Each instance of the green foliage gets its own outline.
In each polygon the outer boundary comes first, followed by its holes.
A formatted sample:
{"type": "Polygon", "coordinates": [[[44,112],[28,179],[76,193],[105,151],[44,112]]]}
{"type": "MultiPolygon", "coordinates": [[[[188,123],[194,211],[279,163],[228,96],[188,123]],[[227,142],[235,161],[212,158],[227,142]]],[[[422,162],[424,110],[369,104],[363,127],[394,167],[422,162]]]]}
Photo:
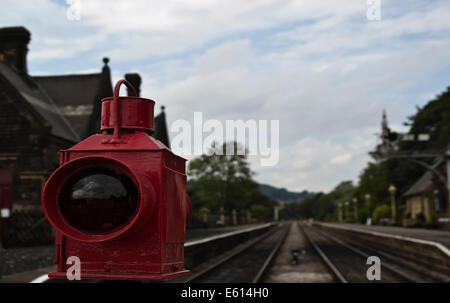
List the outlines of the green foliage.
{"type": "Polygon", "coordinates": [[[259,204],[252,204],[250,210],[254,218],[258,220],[256,221],[264,221],[271,217],[271,213],[272,215],[271,209],[263,205],[259,204]]]}
{"type": "Polygon", "coordinates": [[[391,159],[378,164],[369,163],[360,176],[359,185],[354,194],[361,203],[360,207],[366,208],[367,213],[372,213],[377,206],[390,203],[390,193],[388,192],[388,188],[392,183],[397,187],[396,199],[402,203],[404,203],[401,195],[409,189],[425,171],[423,167],[404,159],[391,159]],[[365,196],[368,192],[371,196],[367,204],[365,196]]]}
{"type": "Polygon", "coordinates": [[[379,224],[380,220],[380,219],[390,217],[391,211],[388,205],[380,205],[375,208],[372,215],[372,218],[375,224],[379,224]]]}
{"type": "Polygon", "coordinates": [[[437,217],[434,212],[431,212],[429,216],[429,218],[428,223],[431,224],[436,224],[438,221],[437,217]]]}
{"type": "Polygon", "coordinates": [[[402,142],[400,147],[405,150],[442,150],[449,144],[450,140],[450,87],[448,87],[446,91],[439,95],[433,100],[427,103],[423,108],[418,108],[417,114],[408,117],[409,122],[406,124],[411,125],[410,133],[415,134],[427,133],[430,134],[430,140],[423,142],[402,142]]]}
{"type": "Polygon", "coordinates": [[[415,218],[416,220],[416,224],[419,226],[421,226],[425,224],[426,220],[426,218],[424,214],[422,213],[418,213],[415,218]]]}
{"type": "Polygon", "coordinates": [[[428,220],[426,223],[426,226],[429,228],[437,228],[439,226],[438,221],[438,219],[435,213],[433,211],[431,212],[430,212],[428,220]]]}
{"type": "MultiPolygon", "coordinates": [[[[345,204],[343,203],[347,201],[351,202],[355,188],[351,181],[347,181],[340,184],[328,194],[320,193],[313,197],[299,202],[298,206],[297,211],[300,217],[305,219],[308,218],[313,218],[317,220],[332,221],[337,220],[337,204],[340,203],[345,204]]],[[[349,207],[351,211],[353,211],[352,204],[349,207]]]]}
{"type": "Polygon", "coordinates": [[[275,203],[265,195],[260,192],[258,184],[253,181],[246,151],[241,154],[236,154],[238,150],[243,151],[241,146],[235,142],[228,142],[219,147],[214,143],[208,153],[190,161],[188,165],[188,193],[190,196],[194,214],[203,207],[207,207],[213,212],[218,212],[222,206],[228,212],[234,209],[238,210],[247,210],[256,205],[257,218],[262,220],[268,218],[275,203]],[[226,147],[235,151],[233,155],[225,155],[226,147]]]}
{"type": "Polygon", "coordinates": [[[285,203],[283,208],[279,211],[279,218],[282,220],[292,220],[297,219],[297,203],[295,202],[291,202],[293,203],[285,203]]]}
{"type": "Polygon", "coordinates": [[[287,202],[295,202],[301,199],[304,199],[309,198],[315,195],[315,193],[309,192],[305,190],[301,192],[293,192],[289,191],[284,188],[277,188],[273,186],[265,184],[259,184],[260,188],[260,191],[271,198],[275,200],[281,200],[287,202]]]}
{"type": "MultiPolygon", "coordinates": [[[[389,203],[389,195],[388,188],[390,184],[394,184],[397,189],[396,199],[399,206],[404,205],[406,201],[402,196],[425,172],[425,168],[407,159],[392,159],[377,164],[369,163],[360,176],[359,185],[356,191],[356,196],[360,201],[364,201],[364,195],[368,192],[371,196],[369,204],[364,206],[363,212],[367,214],[371,213],[377,206],[389,203]]],[[[422,108],[417,107],[417,113],[409,117],[406,125],[411,125],[409,133],[417,135],[420,134],[430,134],[430,140],[422,142],[418,141],[401,141],[398,145],[399,150],[430,150],[434,151],[443,150],[450,142],[450,87],[447,91],[436,97],[436,99],[429,102],[422,108]]]]}
{"type": "MultiPolygon", "coordinates": [[[[273,208],[276,203],[266,195],[261,192],[258,187],[253,187],[251,191],[250,210],[254,218],[255,218],[259,221],[268,221],[273,219],[273,208]]],[[[248,209],[248,206],[245,208],[248,209]]]]}

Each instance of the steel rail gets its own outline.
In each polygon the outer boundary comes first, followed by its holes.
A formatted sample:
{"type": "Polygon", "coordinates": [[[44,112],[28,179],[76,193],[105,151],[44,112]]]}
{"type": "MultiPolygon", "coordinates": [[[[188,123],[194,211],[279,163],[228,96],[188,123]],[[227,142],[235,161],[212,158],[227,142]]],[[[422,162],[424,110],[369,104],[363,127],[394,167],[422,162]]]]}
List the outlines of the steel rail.
{"type": "MultiPolygon", "coordinates": [[[[204,238],[193,240],[185,243],[184,248],[194,246],[201,244],[207,243],[207,242],[234,236],[252,231],[253,231],[276,225],[276,223],[268,223],[239,230],[225,233],[204,238]]],[[[48,278],[48,274],[44,274],[37,277],[27,283],[46,283],[59,282],[52,279],[48,278]]],[[[275,229],[270,230],[257,238],[249,241],[243,248],[247,248],[247,245],[251,246],[255,244],[253,241],[257,242],[263,239],[268,236],[273,232],[277,230],[277,228],[273,228],[275,229]]],[[[193,276],[195,279],[197,274],[191,274],[186,282],[191,281],[193,276]]],[[[226,262],[230,258],[234,256],[234,254],[227,257],[228,258],[220,261],[226,262]]],[[[95,282],[96,283],[100,281],[104,281],[105,280],[100,280],[95,282]]],[[[236,255],[240,252],[237,250],[236,255]]],[[[64,280],[57,279],[61,282],[64,280]]],[[[168,281],[171,282],[177,282],[176,280],[174,281],[168,281]]]]}
{"type": "MultiPolygon", "coordinates": [[[[346,243],[339,239],[320,230],[316,229],[316,231],[326,238],[327,238],[344,247],[348,249],[358,255],[364,258],[367,258],[371,256],[371,255],[347,243],[346,243]]],[[[399,270],[392,265],[388,263],[385,261],[383,261],[383,268],[385,268],[409,282],[416,283],[422,283],[426,282],[426,281],[419,279],[413,277],[399,270]]]]}
{"type": "Polygon", "coordinates": [[[303,233],[305,237],[308,241],[313,247],[316,252],[320,257],[322,260],[326,265],[332,272],[339,281],[339,282],[344,283],[349,283],[346,279],[338,269],[330,260],[327,256],[317,244],[308,234],[301,224],[297,222],[299,228],[303,233]]]}
{"type": "Polygon", "coordinates": [[[278,230],[278,228],[274,228],[274,229],[268,231],[255,239],[248,241],[248,243],[238,249],[231,254],[224,258],[203,269],[196,273],[194,273],[187,277],[187,278],[183,281],[187,283],[192,282],[201,277],[205,275],[216,268],[227,262],[246,251],[258,243],[271,235],[278,230]]]}
{"type": "Polygon", "coordinates": [[[286,230],[283,235],[277,242],[275,246],[268,257],[266,259],[264,263],[255,277],[252,282],[252,283],[256,283],[261,282],[263,277],[270,265],[281,246],[284,242],[287,236],[292,225],[292,223],[286,227],[286,230]]]}

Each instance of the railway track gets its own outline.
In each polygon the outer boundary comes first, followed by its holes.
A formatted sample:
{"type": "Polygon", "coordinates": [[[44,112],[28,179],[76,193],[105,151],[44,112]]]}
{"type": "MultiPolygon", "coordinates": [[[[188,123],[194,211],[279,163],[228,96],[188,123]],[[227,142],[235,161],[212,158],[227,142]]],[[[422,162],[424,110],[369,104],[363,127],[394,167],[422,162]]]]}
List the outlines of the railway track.
{"type": "Polygon", "coordinates": [[[203,283],[215,282],[242,283],[246,283],[250,282],[254,283],[261,282],[272,261],[287,235],[291,224],[286,224],[276,229],[270,231],[251,241],[227,257],[209,266],[198,272],[193,274],[184,280],[184,282],[203,283]]]}
{"type": "MultiPolygon", "coordinates": [[[[260,282],[280,246],[283,242],[289,229],[288,223],[284,225],[270,229],[261,235],[234,248],[229,252],[225,250],[222,257],[218,260],[205,261],[207,266],[199,266],[200,270],[194,267],[193,272],[190,276],[172,281],[168,281],[168,283],[193,282],[260,282]],[[216,277],[217,271],[223,271],[226,267],[233,272],[230,274],[220,274],[216,277]],[[238,263],[239,268],[237,271],[229,267],[230,262],[234,264],[238,263]]],[[[216,241],[220,238],[224,238],[228,241],[243,231],[236,231],[225,235],[217,235],[207,239],[201,239],[188,243],[187,246],[200,246],[212,241],[216,241]]],[[[34,279],[31,283],[67,283],[68,281],[64,279],[48,279],[46,274],[34,279]]],[[[69,281],[71,282],[93,283],[108,282],[112,281],[96,280],[80,280],[82,281],[69,281]]],[[[250,229],[258,229],[254,227],[250,229]]]]}
{"type": "MultiPolygon", "coordinates": [[[[371,264],[366,264],[369,256],[378,256],[376,252],[364,247],[362,243],[355,243],[358,247],[353,246],[315,227],[298,222],[294,222],[273,228],[249,240],[244,242],[230,250],[224,250],[222,255],[212,259],[197,267],[193,267],[192,275],[170,282],[205,283],[241,283],[274,282],[337,282],[346,283],[381,282],[385,283],[418,282],[436,282],[431,278],[381,256],[381,280],[368,280],[367,271],[371,264]]],[[[56,283],[61,281],[49,281],[45,279],[39,283],[56,283]]]]}
{"type": "Polygon", "coordinates": [[[363,250],[348,244],[337,238],[323,232],[315,228],[301,223],[297,223],[305,236],[324,263],[335,277],[337,282],[346,283],[381,282],[414,283],[433,282],[435,281],[412,272],[412,269],[401,267],[384,259],[381,262],[381,278],[379,281],[375,280],[369,281],[366,274],[369,267],[366,263],[369,256],[376,256],[376,253],[372,254],[367,250],[363,250]]]}

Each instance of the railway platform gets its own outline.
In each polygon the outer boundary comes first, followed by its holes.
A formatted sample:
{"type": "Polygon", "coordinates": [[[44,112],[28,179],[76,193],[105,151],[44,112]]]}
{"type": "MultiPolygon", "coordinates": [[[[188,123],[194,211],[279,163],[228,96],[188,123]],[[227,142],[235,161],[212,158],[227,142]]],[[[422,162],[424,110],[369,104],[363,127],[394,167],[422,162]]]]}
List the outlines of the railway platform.
{"type": "MultiPolygon", "coordinates": [[[[27,283],[51,271],[55,271],[55,267],[52,263],[54,256],[55,250],[54,246],[40,246],[36,247],[14,248],[6,249],[0,248],[0,270],[2,271],[0,275],[0,283],[27,283]]],[[[241,225],[220,227],[200,229],[188,229],[186,235],[186,244],[221,235],[224,235],[261,226],[261,224],[250,224],[248,225],[241,225]]]]}
{"type": "MultiPolygon", "coordinates": [[[[450,282],[450,252],[448,248],[450,232],[421,229],[409,229],[397,227],[370,226],[347,224],[293,222],[271,223],[204,230],[191,230],[188,234],[188,240],[185,245],[185,266],[191,270],[191,275],[171,281],[177,283],[191,282],[196,283],[224,282],[233,283],[303,283],[307,282],[318,283],[411,283],[450,282]],[[371,281],[367,276],[367,259],[376,256],[382,263],[382,273],[379,279],[371,281]]],[[[40,268],[5,275],[0,282],[29,282],[37,278],[35,282],[48,283],[64,283],[68,280],[48,280],[45,275],[55,268],[42,266],[40,268]]],[[[81,280],[81,282],[102,282],[102,280],[81,280]]],[[[25,256],[18,254],[19,259],[25,256]]]]}
{"type": "Polygon", "coordinates": [[[440,243],[450,249],[450,231],[440,230],[427,229],[423,228],[409,228],[393,226],[385,226],[371,225],[371,226],[359,224],[337,223],[326,223],[331,226],[340,226],[351,229],[359,230],[371,231],[411,238],[435,242],[440,243]]]}

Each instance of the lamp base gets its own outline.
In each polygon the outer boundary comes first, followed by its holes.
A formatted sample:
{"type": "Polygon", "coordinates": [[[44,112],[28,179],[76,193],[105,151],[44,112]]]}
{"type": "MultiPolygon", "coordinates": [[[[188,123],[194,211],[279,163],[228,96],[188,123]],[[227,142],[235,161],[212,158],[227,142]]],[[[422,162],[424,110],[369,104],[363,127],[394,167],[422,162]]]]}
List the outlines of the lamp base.
{"type": "MultiPolygon", "coordinates": [[[[167,273],[147,273],[119,273],[81,272],[81,279],[90,279],[113,280],[163,280],[161,281],[173,280],[190,274],[190,270],[184,270],[175,272],[167,273]]],[[[67,279],[67,275],[66,272],[52,272],[48,274],[49,278],[63,279],[67,279]]]]}

